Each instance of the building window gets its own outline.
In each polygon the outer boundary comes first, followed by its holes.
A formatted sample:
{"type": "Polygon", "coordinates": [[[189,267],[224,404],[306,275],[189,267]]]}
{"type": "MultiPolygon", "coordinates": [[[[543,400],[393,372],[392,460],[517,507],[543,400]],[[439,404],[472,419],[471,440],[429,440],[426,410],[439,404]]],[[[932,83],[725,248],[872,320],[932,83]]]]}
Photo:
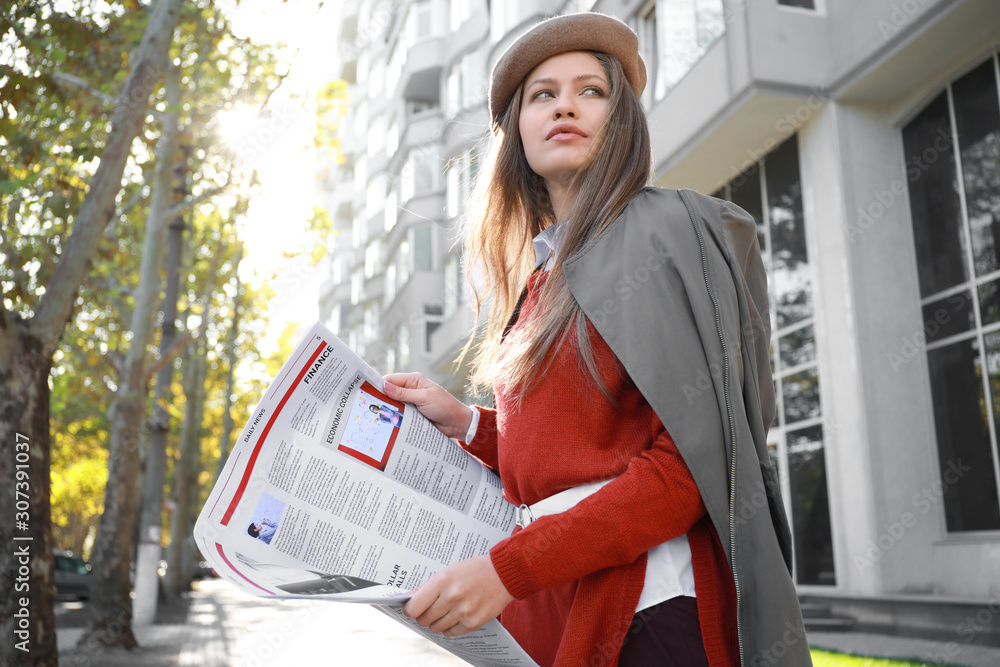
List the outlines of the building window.
{"type": "Polygon", "coordinates": [[[380,312],[378,303],[376,302],[365,307],[364,312],[363,329],[366,340],[371,341],[378,337],[378,329],[380,312]]]}
{"type": "Polygon", "coordinates": [[[404,240],[400,243],[397,258],[397,286],[401,289],[408,282],[410,275],[410,246],[408,240],[404,240]]]}
{"type": "Polygon", "coordinates": [[[430,110],[438,108],[439,105],[437,101],[415,100],[407,99],[405,105],[405,112],[408,117],[430,110]]]}
{"type": "Polygon", "coordinates": [[[484,46],[467,53],[451,67],[448,78],[448,92],[446,112],[450,117],[465,109],[485,101],[485,96],[488,86],[488,82],[485,70],[486,64],[486,50],[484,46]]]}
{"type": "Polygon", "coordinates": [[[386,97],[391,97],[395,94],[396,88],[400,79],[405,59],[406,49],[401,39],[397,39],[393,46],[391,54],[389,58],[385,76],[386,97]]]}
{"type": "Polygon", "coordinates": [[[825,449],[814,321],[811,275],[807,253],[798,155],[797,136],[792,136],[764,159],[736,178],[716,194],[733,202],[751,214],[758,224],[758,240],[768,277],[771,324],[771,369],[775,385],[776,413],[768,434],[768,448],[782,481],[786,506],[792,522],[796,582],[809,585],[832,585],[836,584],[825,462],[825,449]]]}
{"type": "Polygon", "coordinates": [[[342,304],[334,304],[331,309],[331,311],[327,321],[328,326],[335,335],[340,335],[340,323],[342,319],[341,314],[342,304]]]}
{"type": "MultiPolygon", "coordinates": [[[[380,212],[383,211],[386,203],[387,187],[387,180],[384,172],[380,172],[371,178],[366,189],[366,197],[365,216],[369,220],[380,212]]],[[[373,230],[367,230],[370,237],[373,230]]]]}
{"type": "Polygon", "coordinates": [[[372,64],[370,75],[368,78],[368,94],[369,98],[381,98],[384,92],[385,74],[385,59],[380,57],[375,60],[372,64]]]}
{"type": "Polygon", "coordinates": [[[490,2],[490,43],[494,44],[502,40],[506,34],[514,28],[536,10],[536,3],[531,0],[506,0],[502,2],[490,2]]]}
{"type": "Polygon", "coordinates": [[[367,152],[369,157],[373,157],[386,148],[387,139],[387,120],[385,114],[380,114],[372,118],[368,132],[368,141],[367,152]]]}
{"type": "Polygon", "coordinates": [[[354,190],[358,192],[366,191],[368,178],[367,167],[367,158],[364,156],[359,156],[354,167],[353,180],[354,190]]]}
{"type": "Polygon", "coordinates": [[[344,260],[343,256],[338,256],[331,261],[330,270],[330,279],[335,285],[339,285],[343,281],[344,271],[344,260]]]}
{"type": "Polygon", "coordinates": [[[681,79],[707,51],[712,44],[725,32],[725,24],[722,0],[655,0],[642,7],[632,20],[632,26],[640,38],[640,47],[649,74],[647,88],[643,101],[648,105],[659,99],[681,79]]]}
{"type": "Polygon", "coordinates": [[[394,300],[396,295],[396,265],[390,262],[386,269],[384,295],[384,302],[386,307],[390,306],[394,300]]]}
{"type": "Polygon", "coordinates": [[[366,100],[362,100],[355,105],[354,120],[354,130],[357,135],[363,137],[367,135],[368,129],[368,118],[367,109],[368,105],[366,100]]]}
{"type": "Polygon", "coordinates": [[[817,10],[816,0],[778,0],[778,5],[788,7],[792,7],[813,10],[817,10]]]}
{"type": "Polygon", "coordinates": [[[342,332],[348,332],[350,325],[350,303],[342,302],[339,306],[339,326],[336,332],[338,336],[342,336],[342,332]]]}
{"type": "Polygon", "coordinates": [[[398,207],[396,190],[392,189],[388,194],[385,201],[384,222],[384,231],[387,232],[391,230],[396,224],[398,217],[398,207]]]}
{"type": "Polygon", "coordinates": [[[362,296],[362,290],[364,277],[362,268],[358,267],[352,272],[351,285],[351,303],[356,304],[360,303],[362,296]]]}
{"type": "Polygon", "coordinates": [[[400,324],[397,330],[397,355],[396,360],[399,364],[400,370],[406,370],[409,364],[409,331],[407,326],[400,324]]]}
{"type": "Polygon", "coordinates": [[[642,99],[643,104],[647,109],[652,106],[653,101],[662,96],[662,83],[658,77],[659,61],[659,43],[658,30],[656,18],[656,0],[650,0],[638,13],[637,19],[639,44],[640,52],[647,69],[647,78],[648,84],[643,92],[642,99]]]}
{"type": "Polygon", "coordinates": [[[412,231],[413,236],[413,267],[414,271],[431,271],[433,267],[433,228],[429,225],[416,228],[412,231]]]}
{"type": "Polygon", "coordinates": [[[424,335],[425,343],[424,350],[426,354],[432,354],[432,338],[435,331],[442,325],[443,319],[443,309],[438,302],[433,304],[425,304],[424,309],[424,316],[425,328],[424,335]]]}
{"type": "Polygon", "coordinates": [[[399,126],[398,119],[394,118],[390,124],[387,132],[385,145],[387,157],[392,158],[398,149],[399,145],[399,126]]]}
{"type": "Polygon", "coordinates": [[[951,84],[904,127],[902,132],[922,310],[923,329],[917,332],[926,343],[947,529],[950,533],[1000,529],[998,446],[1000,423],[1000,168],[1000,100],[997,87],[998,67],[996,55],[951,84]]]}
{"type": "Polygon", "coordinates": [[[436,189],[436,175],[437,147],[433,144],[425,144],[411,148],[400,173],[400,199],[404,204],[414,197],[427,195],[436,189]]]}
{"type": "Polygon", "coordinates": [[[446,177],[446,215],[453,219],[461,215],[465,210],[468,201],[471,194],[475,179],[478,174],[480,150],[477,146],[461,154],[450,161],[446,177]]]}
{"type": "Polygon", "coordinates": [[[366,219],[364,215],[364,211],[360,211],[352,218],[352,247],[359,248],[363,243],[364,231],[366,228],[366,219]]]}
{"type": "Polygon", "coordinates": [[[433,0],[417,0],[410,5],[404,29],[407,48],[411,47],[422,39],[432,36],[434,27],[433,14],[433,0]]]}
{"type": "Polygon", "coordinates": [[[452,0],[450,10],[450,31],[457,32],[465,21],[469,19],[477,10],[481,11],[486,8],[481,6],[481,0],[452,0]]]}
{"type": "Polygon", "coordinates": [[[381,250],[381,242],[377,237],[369,242],[365,250],[365,276],[368,280],[382,271],[381,250]]]}
{"type": "Polygon", "coordinates": [[[448,256],[445,266],[444,313],[444,317],[450,317],[456,313],[461,298],[460,261],[458,255],[452,254],[448,256]]]}

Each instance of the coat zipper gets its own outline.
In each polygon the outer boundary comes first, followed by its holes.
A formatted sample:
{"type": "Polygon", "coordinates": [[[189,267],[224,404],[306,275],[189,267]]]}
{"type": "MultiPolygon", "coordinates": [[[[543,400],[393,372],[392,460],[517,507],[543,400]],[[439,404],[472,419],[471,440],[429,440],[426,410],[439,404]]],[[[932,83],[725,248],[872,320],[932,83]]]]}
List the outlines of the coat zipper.
{"type": "Polygon", "coordinates": [[[723,374],[724,394],[728,416],[732,449],[732,459],[730,471],[730,498],[729,507],[730,541],[733,577],[737,600],[737,630],[741,665],[745,664],[743,634],[741,616],[742,605],[740,579],[737,571],[735,509],[736,481],[736,438],[733,415],[729,391],[729,362],[727,345],[721,327],[720,308],[711,286],[707,264],[707,256],[704,239],[700,227],[695,221],[692,210],[683,193],[679,193],[686,207],[690,220],[698,238],[706,287],[714,307],[717,332],[723,349],[724,375],[723,374]]]}

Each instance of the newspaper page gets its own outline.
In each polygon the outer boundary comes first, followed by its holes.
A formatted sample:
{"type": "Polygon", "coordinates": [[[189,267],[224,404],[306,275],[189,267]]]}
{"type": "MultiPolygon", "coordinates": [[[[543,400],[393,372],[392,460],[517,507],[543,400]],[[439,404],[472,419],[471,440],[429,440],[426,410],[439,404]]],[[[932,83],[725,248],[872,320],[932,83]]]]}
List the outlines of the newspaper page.
{"type": "Polygon", "coordinates": [[[496,620],[462,637],[448,638],[420,626],[400,612],[409,592],[449,565],[483,554],[513,531],[516,508],[503,498],[500,478],[436,429],[414,406],[395,401],[383,393],[383,378],[318,322],[293,351],[248,419],[195,525],[194,536],[202,553],[220,575],[243,590],[256,595],[283,598],[305,597],[368,603],[470,663],[487,667],[534,666],[534,662],[496,620]]]}

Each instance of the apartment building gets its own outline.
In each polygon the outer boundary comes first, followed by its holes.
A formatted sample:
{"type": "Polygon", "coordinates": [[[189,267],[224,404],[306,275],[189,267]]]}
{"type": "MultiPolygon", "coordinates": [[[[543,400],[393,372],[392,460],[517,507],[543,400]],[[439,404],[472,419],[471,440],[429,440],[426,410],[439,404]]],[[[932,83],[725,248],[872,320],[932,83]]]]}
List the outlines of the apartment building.
{"type": "Polygon", "coordinates": [[[732,200],[756,217],[771,290],[773,367],[778,408],[768,444],[780,475],[795,542],[795,581],[811,613],[825,613],[813,626],[850,624],[980,643],[1000,642],[1000,110],[1000,10],[992,0],[668,0],[574,2],[457,0],[348,1],[340,19],[341,76],[350,83],[350,114],[342,142],[347,161],[325,175],[329,207],[338,229],[320,310],[334,328],[382,370],[420,370],[461,395],[465,379],[452,362],[473,325],[455,225],[475,175],[476,155],[488,121],[485,99],[489,68],[514,38],[543,17],[586,10],[605,12],[629,22],[638,35],[650,78],[643,99],[652,133],[657,186],[690,188],[732,200]]]}

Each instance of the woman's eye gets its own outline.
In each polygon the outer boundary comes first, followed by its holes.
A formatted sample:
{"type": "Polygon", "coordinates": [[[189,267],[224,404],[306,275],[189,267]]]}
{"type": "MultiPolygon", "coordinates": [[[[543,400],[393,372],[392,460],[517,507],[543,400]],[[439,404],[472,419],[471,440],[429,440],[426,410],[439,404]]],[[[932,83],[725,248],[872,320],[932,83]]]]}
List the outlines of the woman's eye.
{"type": "Polygon", "coordinates": [[[595,87],[589,87],[583,92],[588,93],[594,93],[598,96],[602,96],[604,95],[603,91],[599,88],[595,87]]]}
{"type": "Polygon", "coordinates": [[[532,97],[532,99],[536,99],[543,95],[547,95],[545,94],[552,95],[551,91],[546,90],[542,90],[535,93],[532,97]]]}

